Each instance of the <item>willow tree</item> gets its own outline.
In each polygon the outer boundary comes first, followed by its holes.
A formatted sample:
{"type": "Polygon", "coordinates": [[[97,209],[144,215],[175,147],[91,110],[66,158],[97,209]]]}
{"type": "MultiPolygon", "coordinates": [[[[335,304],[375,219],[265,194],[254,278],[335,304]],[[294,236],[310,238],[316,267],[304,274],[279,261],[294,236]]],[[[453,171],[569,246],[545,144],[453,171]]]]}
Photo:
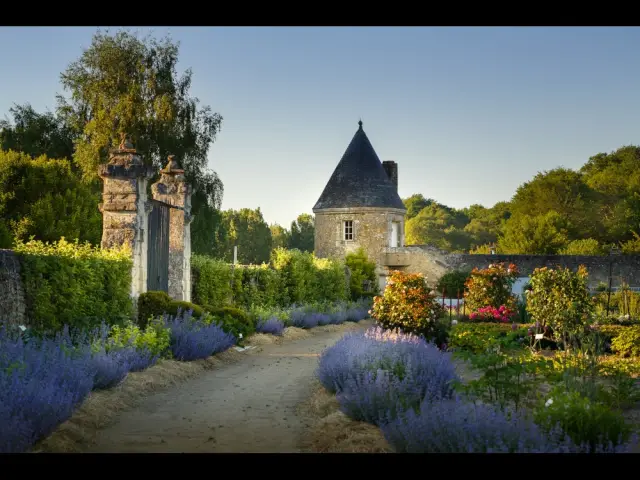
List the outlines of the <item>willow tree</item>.
{"type": "MultiPolygon", "coordinates": [[[[207,232],[199,223],[211,218],[206,211],[218,209],[222,199],[223,185],[216,173],[207,167],[207,154],[221,127],[222,117],[208,106],[202,106],[197,98],[190,95],[192,73],[190,68],[180,75],[177,70],[179,44],[172,42],[168,37],[158,40],[148,36],[143,38],[126,31],[119,31],[113,35],[99,31],[93,37],[91,45],[60,76],[66,95],[58,95],[58,113],[77,134],[73,161],[80,167],[84,180],[91,181],[97,179],[97,165],[107,162],[109,148],[119,145],[122,134],[128,135],[147,163],[158,168],[167,162],[168,155],[174,154],[185,170],[185,176],[195,190],[192,200],[195,232],[207,232]]],[[[206,244],[195,239],[195,245],[206,244]]]]}

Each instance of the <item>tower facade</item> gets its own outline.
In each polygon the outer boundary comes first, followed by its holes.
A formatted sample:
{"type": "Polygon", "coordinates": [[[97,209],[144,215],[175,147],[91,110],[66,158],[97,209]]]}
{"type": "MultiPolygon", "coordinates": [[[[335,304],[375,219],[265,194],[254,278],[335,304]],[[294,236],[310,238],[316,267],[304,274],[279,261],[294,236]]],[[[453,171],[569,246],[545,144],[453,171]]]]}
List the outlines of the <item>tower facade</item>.
{"type": "Polygon", "coordinates": [[[380,287],[385,284],[385,274],[386,270],[383,266],[383,248],[404,246],[404,224],[406,209],[397,192],[398,171],[396,162],[390,161],[381,162],[359,121],[359,127],[319,198],[313,209],[315,216],[315,253],[317,257],[332,258],[344,258],[345,255],[362,247],[371,261],[376,261],[380,287]]]}

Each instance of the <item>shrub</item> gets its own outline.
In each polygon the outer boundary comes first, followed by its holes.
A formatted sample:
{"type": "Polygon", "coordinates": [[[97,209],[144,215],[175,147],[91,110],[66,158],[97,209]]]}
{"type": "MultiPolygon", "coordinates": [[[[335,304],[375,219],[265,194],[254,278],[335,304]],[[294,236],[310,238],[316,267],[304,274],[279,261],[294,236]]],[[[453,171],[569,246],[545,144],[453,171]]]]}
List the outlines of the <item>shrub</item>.
{"type": "Polygon", "coordinates": [[[208,324],[200,320],[194,319],[189,312],[180,312],[177,316],[164,315],[164,323],[171,332],[171,341],[170,346],[173,357],[178,360],[183,361],[189,361],[206,358],[214,354],[225,350],[231,347],[235,342],[235,338],[233,334],[225,332],[221,327],[215,324],[208,324]]]}
{"type": "Polygon", "coordinates": [[[137,303],[138,315],[138,327],[145,329],[151,318],[161,316],[166,313],[170,313],[172,299],[165,291],[148,291],[139,295],[137,303]]]}
{"type": "Polygon", "coordinates": [[[532,288],[527,295],[527,309],[533,320],[543,327],[549,325],[556,333],[577,333],[583,330],[590,320],[594,306],[587,287],[587,278],[588,274],[584,266],[580,266],[576,273],[567,268],[549,269],[545,267],[535,269],[530,280],[532,288]]]}
{"type": "Polygon", "coordinates": [[[345,264],[348,268],[350,272],[350,280],[349,282],[350,296],[352,300],[357,300],[367,294],[375,294],[377,289],[376,276],[375,272],[376,268],[375,262],[369,260],[364,249],[361,247],[355,252],[350,253],[345,256],[345,264]],[[367,292],[364,288],[365,281],[371,285],[367,292]]]}
{"type": "Polygon", "coordinates": [[[275,317],[272,317],[266,320],[261,320],[258,322],[256,330],[260,333],[269,334],[280,336],[283,335],[284,329],[285,327],[282,321],[275,317]]]}
{"type": "Polygon", "coordinates": [[[443,308],[429,291],[426,285],[424,277],[419,274],[408,274],[398,271],[394,271],[386,288],[383,295],[375,298],[371,316],[383,327],[391,330],[399,328],[406,333],[413,333],[431,338],[434,333],[436,320],[442,316],[443,308]]]}
{"type": "Polygon", "coordinates": [[[192,281],[192,290],[194,302],[200,305],[228,305],[232,303],[233,294],[231,285],[233,274],[232,267],[224,261],[201,255],[192,255],[191,261],[192,281]]]}
{"type": "Polygon", "coordinates": [[[526,329],[517,329],[514,333],[511,325],[492,323],[458,323],[452,327],[449,336],[449,348],[458,351],[466,351],[472,353],[484,353],[490,346],[503,339],[506,341],[513,332],[513,344],[523,344],[523,342],[518,342],[518,338],[523,338],[526,334],[526,329]]]}
{"type": "Polygon", "coordinates": [[[465,294],[465,303],[470,312],[476,311],[480,308],[489,306],[497,308],[503,305],[511,310],[515,310],[516,306],[516,299],[512,292],[512,287],[519,273],[516,265],[510,264],[507,266],[503,263],[490,264],[486,269],[474,268],[470,273],[465,285],[466,289],[465,294]]]}
{"type": "Polygon", "coordinates": [[[60,331],[64,325],[79,329],[93,328],[104,320],[111,324],[120,322],[132,314],[132,303],[130,298],[131,280],[131,265],[130,252],[126,249],[106,249],[94,248],[90,244],[70,243],[63,238],[59,241],[50,244],[32,240],[26,243],[17,242],[15,250],[21,257],[21,271],[25,292],[27,307],[27,315],[33,328],[39,331],[50,332],[60,331]]]}
{"type": "Polygon", "coordinates": [[[185,301],[171,301],[169,305],[169,310],[162,313],[168,313],[172,315],[177,315],[179,311],[191,311],[193,316],[194,317],[198,318],[203,316],[205,312],[203,308],[193,303],[185,301]]]}
{"type": "Polygon", "coordinates": [[[347,335],[321,354],[317,375],[324,387],[337,394],[342,411],[355,418],[364,420],[377,424],[383,423],[407,408],[417,408],[423,399],[435,396],[447,397],[451,394],[456,376],[454,367],[448,355],[440,351],[433,345],[416,336],[394,332],[385,331],[378,327],[360,333],[347,335]]]}
{"type": "Polygon", "coordinates": [[[259,305],[267,307],[272,307],[280,304],[281,291],[280,278],[277,272],[264,263],[263,265],[235,266],[233,270],[233,303],[244,308],[250,308],[254,305],[259,305]]]}
{"type": "Polygon", "coordinates": [[[342,262],[325,259],[317,259],[313,254],[296,250],[288,250],[280,248],[272,250],[271,262],[273,267],[281,277],[281,305],[299,304],[305,302],[316,302],[321,300],[332,301],[345,300],[348,288],[342,262]]]}
{"type": "Polygon", "coordinates": [[[458,270],[445,273],[438,281],[436,288],[437,290],[450,298],[455,298],[459,294],[464,295],[466,282],[469,277],[470,271],[458,270]]]}
{"type": "Polygon", "coordinates": [[[551,431],[554,427],[559,426],[564,435],[568,436],[575,444],[584,445],[590,453],[595,453],[601,449],[603,445],[621,446],[629,439],[631,432],[622,415],[618,412],[614,411],[603,405],[593,402],[576,392],[562,393],[555,392],[544,404],[539,406],[534,413],[534,417],[537,424],[547,431],[551,431]]]}
{"type": "Polygon", "coordinates": [[[158,320],[153,320],[144,331],[134,325],[129,325],[125,327],[114,326],[110,331],[108,340],[105,341],[105,346],[107,350],[131,347],[140,352],[148,352],[153,357],[159,358],[168,352],[170,341],[170,331],[161,324],[158,320]]]}
{"type": "Polygon", "coordinates": [[[19,336],[10,335],[8,331],[0,328],[0,426],[0,453],[17,453],[26,451],[38,440],[48,435],[61,423],[70,417],[75,407],[81,403],[93,388],[94,374],[90,360],[91,351],[87,348],[79,350],[73,347],[68,329],[64,329],[53,338],[30,338],[24,340],[19,336]]]}
{"type": "Polygon", "coordinates": [[[624,357],[640,357],[640,325],[634,325],[623,328],[618,335],[613,338],[611,345],[612,351],[624,357]]]}
{"type": "Polygon", "coordinates": [[[245,338],[255,332],[255,325],[252,319],[247,313],[240,309],[232,307],[228,307],[216,308],[208,307],[207,311],[211,314],[213,323],[217,323],[227,332],[232,334],[237,338],[245,338]]]}

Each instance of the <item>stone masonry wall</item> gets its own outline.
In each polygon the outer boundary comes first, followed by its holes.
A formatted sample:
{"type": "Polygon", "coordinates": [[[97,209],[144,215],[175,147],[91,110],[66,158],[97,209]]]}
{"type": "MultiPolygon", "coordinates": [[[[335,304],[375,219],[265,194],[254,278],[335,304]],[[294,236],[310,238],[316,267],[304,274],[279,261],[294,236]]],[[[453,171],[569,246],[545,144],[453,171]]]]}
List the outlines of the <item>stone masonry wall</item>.
{"type": "Polygon", "coordinates": [[[353,252],[362,247],[370,259],[376,262],[380,288],[384,287],[385,282],[384,278],[385,270],[380,266],[382,259],[382,251],[390,245],[391,238],[392,222],[399,222],[399,244],[404,245],[404,211],[399,210],[368,207],[369,208],[335,209],[315,212],[315,255],[322,258],[338,258],[342,259],[349,253],[353,252]],[[354,240],[350,241],[344,241],[343,222],[347,220],[353,220],[354,240]]]}
{"type": "Polygon", "coordinates": [[[23,325],[27,323],[25,294],[20,273],[21,269],[19,258],[13,251],[9,250],[0,249],[0,325],[23,325]]]}
{"type": "Polygon", "coordinates": [[[334,211],[317,212],[315,216],[315,255],[324,258],[344,258],[346,254],[353,252],[362,247],[370,258],[380,264],[382,250],[390,244],[391,226],[392,221],[400,222],[400,238],[401,245],[404,237],[404,217],[403,212],[386,209],[370,208],[366,209],[341,209],[334,211]],[[343,229],[343,222],[347,220],[352,220],[354,228],[354,240],[350,241],[344,240],[343,229]]]}
{"type": "Polygon", "coordinates": [[[441,275],[451,270],[458,269],[486,268],[489,264],[501,262],[513,263],[518,266],[522,276],[530,276],[535,268],[545,266],[552,268],[559,266],[577,269],[579,265],[584,265],[589,273],[589,286],[594,287],[600,282],[608,283],[610,261],[612,268],[612,286],[617,287],[624,281],[633,287],[640,287],[640,255],[588,256],[554,255],[487,255],[453,254],[425,245],[384,249],[391,263],[398,263],[398,270],[416,273],[422,273],[430,284],[435,283],[441,275]],[[399,258],[396,262],[393,257],[399,258]]]}

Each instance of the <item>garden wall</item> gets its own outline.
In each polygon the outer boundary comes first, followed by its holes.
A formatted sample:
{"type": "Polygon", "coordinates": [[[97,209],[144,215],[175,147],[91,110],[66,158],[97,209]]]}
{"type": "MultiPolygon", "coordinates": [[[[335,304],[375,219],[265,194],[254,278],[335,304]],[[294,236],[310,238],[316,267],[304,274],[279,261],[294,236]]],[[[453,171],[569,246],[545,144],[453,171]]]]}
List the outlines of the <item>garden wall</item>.
{"type": "Polygon", "coordinates": [[[24,290],[20,272],[21,268],[19,258],[13,251],[9,250],[0,249],[0,324],[19,325],[26,323],[26,306],[24,290]]]}
{"type": "Polygon", "coordinates": [[[501,262],[514,263],[520,270],[523,276],[529,276],[535,268],[546,266],[550,268],[558,266],[567,267],[573,270],[577,269],[579,265],[584,265],[589,273],[589,286],[594,287],[600,282],[608,283],[610,262],[612,274],[612,286],[617,287],[624,281],[632,287],[640,287],[640,255],[586,256],[558,255],[488,255],[452,254],[427,245],[415,245],[403,247],[385,249],[385,261],[387,268],[423,274],[430,283],[435,283],[440,276],[450,270],[459,269],[486,268],[489,264],[501,262]]]}

